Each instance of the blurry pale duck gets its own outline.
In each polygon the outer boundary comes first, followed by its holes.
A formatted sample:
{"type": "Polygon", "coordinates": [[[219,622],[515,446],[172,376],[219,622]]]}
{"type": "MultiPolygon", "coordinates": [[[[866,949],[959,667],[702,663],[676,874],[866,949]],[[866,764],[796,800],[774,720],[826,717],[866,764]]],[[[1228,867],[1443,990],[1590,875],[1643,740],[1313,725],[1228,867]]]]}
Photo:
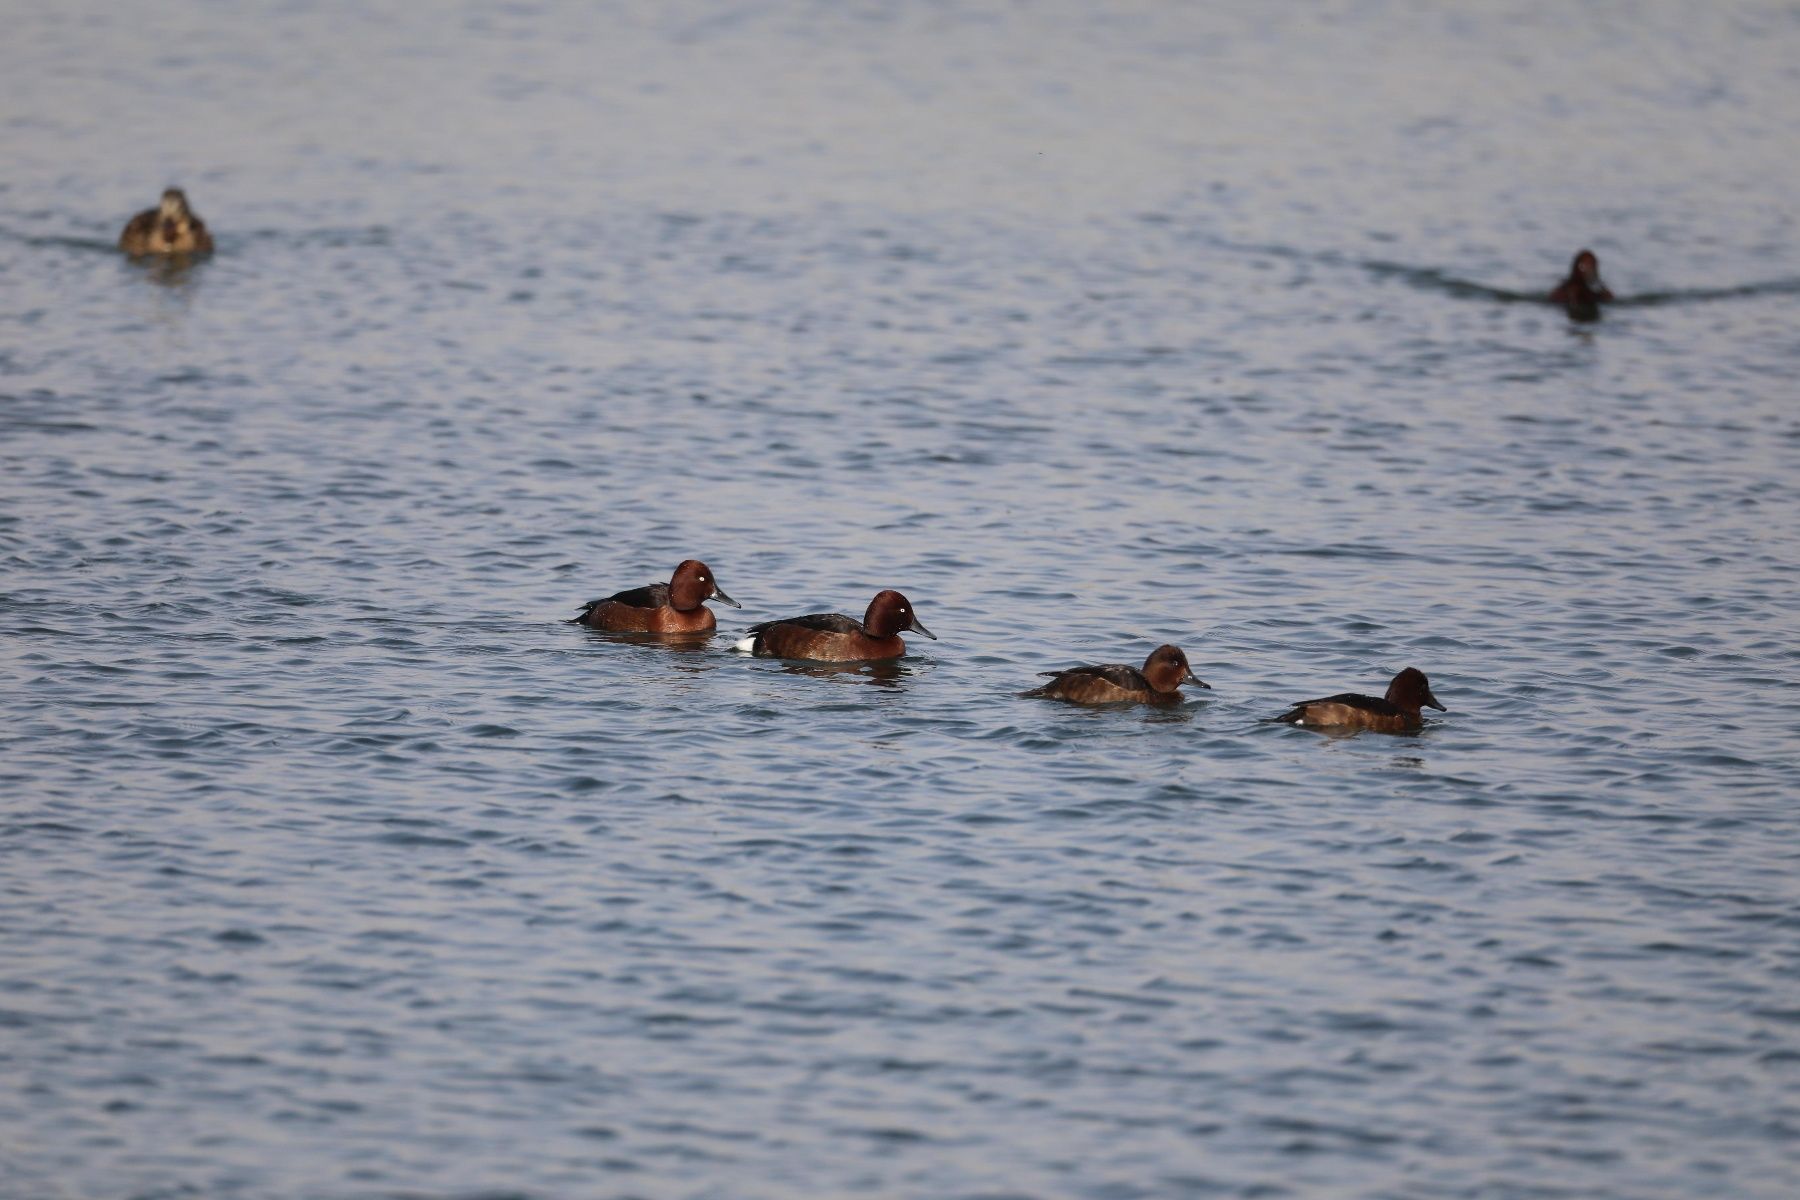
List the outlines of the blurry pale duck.
{"type": "Polygon", "coordinates": [[[132,257],[158,255],[163,256],[200,255],[212,252],[213,241],[200,217],[192,211],[182,190],[171,187],[164,191],[159,207],[140,212],[127,223],[119,238],[118,247],[132,257]]]}

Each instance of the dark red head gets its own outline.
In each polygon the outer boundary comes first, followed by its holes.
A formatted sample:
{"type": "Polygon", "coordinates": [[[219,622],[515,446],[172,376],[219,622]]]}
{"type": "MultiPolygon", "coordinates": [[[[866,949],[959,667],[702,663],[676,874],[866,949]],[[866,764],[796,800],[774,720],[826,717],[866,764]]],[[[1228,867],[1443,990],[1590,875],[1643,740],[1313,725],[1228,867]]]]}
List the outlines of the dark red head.
{"type": "Polygon", "coordinates": [[[1582,249],[1574,257],[1571,264],[1570,279],[1579,278],[1592,288],[1598,288],[1600,284],[1597,256],[1590,250],[1582,249]]]}
{"type": "Polygon", "coordinates": [[[865,633],[872,637],[881,638],[893,637],[904,631],[915,632],[933,640],[938,640],[917,619],[907,598],[896,590],[880,591],[871,601],[866,611],[863,623],[865,633]]]}
{"type": "Polygon", "coordinates": [[[1442,711],[1448,711],[1433,695],[1426,675],[1418,669],[1409,667],[1398,673],[1387,688],[1386,699],[1395,706],[1416,713],[1423,705],[1442,711]]]}
{"type": "Polygon", "coordinates": [[[709,568],[703,562],[689,559],[679,564],[672,575],[670,586],[670,605],[678,611],[690,611],[700,607],[707,599],[717,599],[733,607],[741,608],[740,604],[722,591],[718,586],[709,568]]]}
{"type": "Polygon", "coordinates": [[[1182,650],[1171,644],[1164,644],[1152,651],[1145,661],[1142,673],[1153,689],[1162,693],[1175,693],[1183,683],[1191,683],[1210,690],[1211,686],[1194,675],[1182,650]]]}

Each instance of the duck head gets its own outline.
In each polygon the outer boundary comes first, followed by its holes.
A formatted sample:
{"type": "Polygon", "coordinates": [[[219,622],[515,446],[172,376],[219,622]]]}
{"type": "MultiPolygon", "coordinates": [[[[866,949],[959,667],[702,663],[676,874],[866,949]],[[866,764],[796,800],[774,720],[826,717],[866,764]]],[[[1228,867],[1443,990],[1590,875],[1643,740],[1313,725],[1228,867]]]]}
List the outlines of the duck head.
{"type": "Polygon", "coordinates": [[[1418,669],[1409,667],[1398,673],[1391,682],[1386,693],[1386,699],[1397,707],[1416,712],[1424,705],[1442,711],[1448,711],[1433,695],[1426,675],[1418,669]]]}
{"type": "Polygon", "coordinates": [[[1183,683],[1190,683],[1210,690],[1210,686],[1193,673],[1183,651],[1172,644],[1164,644],[1152,651],[1145,661],[1142,672],[1145,678],[1156,691],[1164,693],[1175,693],[1183,683]]]}
{"type": "Polygon", "coordinates": [[[670,600],[672,607],[679,611],[690,611],[699,607],[708,599],[716,599],[735,608],[741,608],[740,604],[720,589],[709,568],[702,561],[689,559],[682,562],[674,569],[670,585],[670,600]]]}
{"type": "Polygon", "coordinates": [[[907,631],[915,632],[936,641],[936,637],[919,622],[908,599],[897,591],[889,589],[879,592],[870,602],[863,621],[864,630],[870,637],[885,638],[907,631]]]}

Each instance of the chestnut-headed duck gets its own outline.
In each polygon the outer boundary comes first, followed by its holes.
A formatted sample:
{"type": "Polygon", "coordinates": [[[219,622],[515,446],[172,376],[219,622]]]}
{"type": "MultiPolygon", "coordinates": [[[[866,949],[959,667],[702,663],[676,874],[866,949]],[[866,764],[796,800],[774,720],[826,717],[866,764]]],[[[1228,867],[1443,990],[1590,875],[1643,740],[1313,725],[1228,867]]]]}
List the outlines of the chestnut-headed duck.
{"type": "Polygon", "coordinates": [[[1166,643],[1152,651],[1141,669],[1121,664],[1082,666],[1057,672],[1042,672],[1052,681],[1023,694],[1028,697],[1055,698],[1080,704],[1143,703],[1166,704],[1180,702],[1180,685],[1188,683],[1210,690],[1209,685],[1193,673],[1182,650],[1166,643]]]}
{"type": "Polygon", "coordinates": [[[152,255],[172,256],[206,254],[213,250],[213,241],[200,217],[191,210],[182,189],[170,187],[163,193],[159,207],[140,212],[127,223],[119,238],[118,247],[132,257],[152,255]]]}
{"type": "Polygon", "coordinates": [[[909,600],[896,590],[884,590],[874,595],[861,622],[845,614],[821,613],[774,620],[752,626],[733,649],[764,657],[839,662],[898,658],[906,651],[900,633],[907,630],[937,640],[916,618],[909,600]]]}
{"type": "Polygon", "coordinates": [[[668,584],[656,583],[588,602],[571,622],[613,632],[696,633],[714,630],[717,621],[704,602],[712,598],[738,609],[742,606],[719,587],[705,563],[689,559],[678,564],[668,584]]]}
{"type": "Polygon", "coordinates": [[[1597,321],[1600,317],[1600,303],[1613,301],[1613,295],[1599,276],[1597,256],[1590,250],[1582,249],[1573,258],[1569,274],[1549,295],[1550,302],[1562,305],[1571,319],[1580,322],[1597,321]]]}
{"type": "Polygon", "coordinates": [[[1417,731],[1422,725],[1421,707],[1429,706],[1443,712],[1448,710],[1433,695],[1426,674],[1410,666],[1398,673],[1389,684],[1384,698],[1349,693],[1297,703],[1290,712],[1273,719],[1298,726],[1345,729],[1364,729],[1392,733],[1417,731]]]}

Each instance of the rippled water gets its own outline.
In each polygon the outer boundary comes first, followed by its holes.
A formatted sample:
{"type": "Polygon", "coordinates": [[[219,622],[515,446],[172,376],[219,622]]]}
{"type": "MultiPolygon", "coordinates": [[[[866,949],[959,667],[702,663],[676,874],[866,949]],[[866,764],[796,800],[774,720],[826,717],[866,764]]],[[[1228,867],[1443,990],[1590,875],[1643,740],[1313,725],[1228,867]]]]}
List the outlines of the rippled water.
{"type": "Polygon", "coordinates": [[[1791,6],[1331,5],[1283,15],[1255,6],[510,6],[500,10],[287,4],[253,14],[182,2],[151,20],[88,2],[13,14],[0,55],[0,718],[0,1195],[24,1197],[1631,1197],[1800,1194],[1800,813],[1800,435],[1794,207],[1800,25],[1791,6]],[[726,635],[772,615],[860,608],[879,587],[903,588],[938,636],[892,667],[825,671],[728,654],[726,635]],[[584,599],[658,579],[693,554],[745,605],[703,646],[632,645],[565,623],[584,599]],[[1019,698],[1041,669],[1139,659],[1170,639],[1215,687],[1176,710],[1083,710],[1019,698]],[[1381,684],[1412,663],[1451,709],[1418,736],[1331,738],[1261,722],[1297,698],[1381,684]],[[185,273],[134,267],[110,249],[120,223],[178,181],[218,235],[216,258],[185,273]],[[1621,303],[1590,329],[1532,301],[1590,243],[1621,303]]]}

